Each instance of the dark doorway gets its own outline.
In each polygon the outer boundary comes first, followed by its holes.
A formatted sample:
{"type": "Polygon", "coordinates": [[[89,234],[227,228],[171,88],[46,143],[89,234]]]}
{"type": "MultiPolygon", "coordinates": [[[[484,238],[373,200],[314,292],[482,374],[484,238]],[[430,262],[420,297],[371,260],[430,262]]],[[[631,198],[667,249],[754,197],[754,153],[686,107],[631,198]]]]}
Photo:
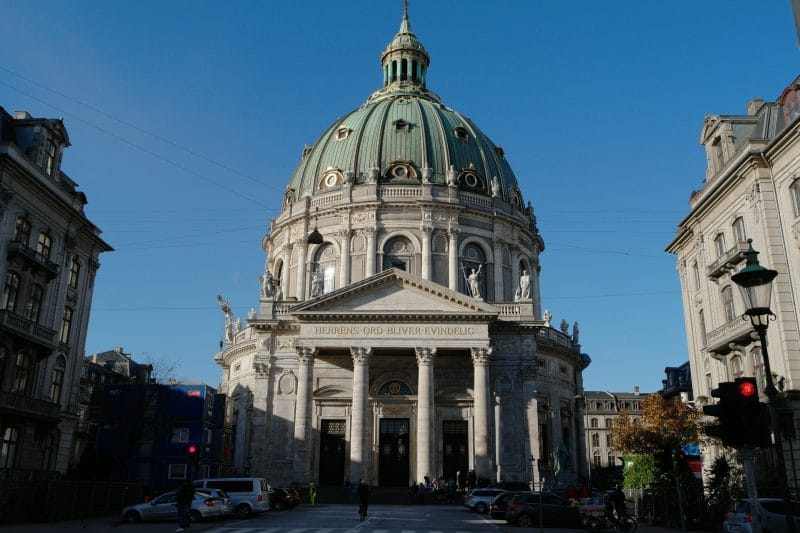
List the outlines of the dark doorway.
{"type": "Polygon", "coordinates": [[[321,431],[319,462],[319,481],[320,485],[333,485],[341,487],[344,481],[345,461],[345,420],[322,420],[321,431]]]}
{"type": "Polygon", "coordinates": [[[380,451],[379,468],[379,486],[409,486],[409,419],[380,419],[380,432],[379,447],[380,451]]]}
{"type": "Polygon", "coordinates": [[[467,421],[461,420],[445,420],[443,423],[443,473],[446,479],[456,479],[456,474],[460,471],[465,477],[468,470],[468,432],[467,421]]]}

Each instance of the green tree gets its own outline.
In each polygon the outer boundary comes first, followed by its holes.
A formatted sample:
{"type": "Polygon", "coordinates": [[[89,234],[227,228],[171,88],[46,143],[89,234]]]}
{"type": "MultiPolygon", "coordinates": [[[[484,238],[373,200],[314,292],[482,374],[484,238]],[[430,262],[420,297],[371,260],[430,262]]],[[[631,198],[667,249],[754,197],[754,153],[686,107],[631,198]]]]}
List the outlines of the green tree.
{"type": "Polygon", "coordinates": [[[656,464],[653,455],[649,454],[640,454],[633,457],[632,463],[624,469],[624,484],[626,488],[642,488],[646,489],[663,482],[663,474],[656,464]]]}
{"type": "Polygon", "coordinates": [[[715,522],[721,522],[732,501],[744,494],[743,479],[743,474],[736,461],[726,456],[720,456],[713,461],[708,471],[707,504],[710,516],[715,522]]]}

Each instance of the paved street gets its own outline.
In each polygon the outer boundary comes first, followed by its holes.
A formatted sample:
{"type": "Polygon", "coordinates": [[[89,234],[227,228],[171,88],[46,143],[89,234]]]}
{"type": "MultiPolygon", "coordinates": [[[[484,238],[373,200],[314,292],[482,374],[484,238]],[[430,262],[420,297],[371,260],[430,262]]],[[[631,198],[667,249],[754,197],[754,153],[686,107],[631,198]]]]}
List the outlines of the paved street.
{"type": "MultiPolygon", "coordinates": [[[[473,532],[524,533],[522,529],[509,526],[503,521],[493,520],[487,515],[478,515],[456,505],[436,505],[414,506],[380,505],[370,506],[368,519],[364,522],[359,522],[356,505],[320,505],[316,507],[302,506],[288,511],[267,513],[258,517],[242,520],[232,518],[228,520],[196,524],[191,527],[190,533],[340,533],[351,532],[374,533],[446,533],[473,532]]],[[[115,516],[59,523],[19,525],[1,528],[4,533],[30,533],[42,531],[55,531],[66,533],[90,532],[95,533],[169,533],[176,529],[175,523],[120,524],[115,516]]],[[[649,527],[641,525],[637,533],[665,533],[673,530],[649,527]]],[[[550,533],[560,532],[581,533],[585,530],[568,530],[546,529],[550,533]]]]}

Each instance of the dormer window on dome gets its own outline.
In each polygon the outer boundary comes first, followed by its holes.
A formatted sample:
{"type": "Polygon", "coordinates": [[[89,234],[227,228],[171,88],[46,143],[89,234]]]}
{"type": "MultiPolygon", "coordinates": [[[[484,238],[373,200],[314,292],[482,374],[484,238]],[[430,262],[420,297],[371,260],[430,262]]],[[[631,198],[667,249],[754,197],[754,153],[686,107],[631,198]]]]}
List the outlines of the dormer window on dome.
{"type": "Polygon", "coordinates": [[[337,129],[336,134],[336,139],[337,141],[341,141],[347,139],[349,135],[352,131],[350,128],[345,127],[341,127],[337,129]]]}
{"type": "Polygon", "coordinates": [[[463,141],[467,141],[468,139],[468,133],[467,129],[462,126],[457,126],[454,130],[455,135],[457,139],[463,141]]]}
{"type": "Polygon", "coordinates": [[[388,180],[396,179],[397,180],[417,180],[417,173],[413,166],[404,162],[392,164],[387,171],[386,176],[388,180]]]}
{"type": "Polygon", "coordinates": [[[340,170],[334,169],[328,169],[323,175],[320,181],[319,186],[320,189],[329,188],[334,187],[343,183],[343,176],[340,170]]]}
{"type": "Polygon", "coordinates": [[[471,169],[469,169],[461,173],[459,177],[459,181],[461,185],[467,188],[485,191],[487,190],[485,180],[477,173],[471,169]]]}
{"type": "Polygon", "coordinates": [[[395,132],[406,133],[410,132],[411,128],[411,124],[402,119],[398,119],[393,122],[395,132]]]}

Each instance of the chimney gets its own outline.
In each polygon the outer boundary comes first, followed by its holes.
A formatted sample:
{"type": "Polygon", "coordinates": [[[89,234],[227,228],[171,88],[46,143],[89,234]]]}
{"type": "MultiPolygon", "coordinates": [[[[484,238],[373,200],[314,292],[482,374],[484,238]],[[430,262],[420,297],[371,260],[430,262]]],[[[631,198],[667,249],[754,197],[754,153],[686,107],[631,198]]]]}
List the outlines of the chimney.
{"type": "Polygon", "coordinates": [[[639,386],[634,386],[633,389],[633,394],[636,396],[638,396],[640,392],[640,390],[639,386]]]}
{"type": "Polygon", "coordinates": [[[754,98],[748,102],[747,107],[746,105],[747,114],[751,116],[755,115],[761,108],[765,103],[763,99],[759,98],[754,98]]]}
{"type": "Polygon", "coordinates": [[[32,116],[26,111],[15,111],[14,115],[15,119],[19,120],[23,120],[32,119],[32,116]]]}

